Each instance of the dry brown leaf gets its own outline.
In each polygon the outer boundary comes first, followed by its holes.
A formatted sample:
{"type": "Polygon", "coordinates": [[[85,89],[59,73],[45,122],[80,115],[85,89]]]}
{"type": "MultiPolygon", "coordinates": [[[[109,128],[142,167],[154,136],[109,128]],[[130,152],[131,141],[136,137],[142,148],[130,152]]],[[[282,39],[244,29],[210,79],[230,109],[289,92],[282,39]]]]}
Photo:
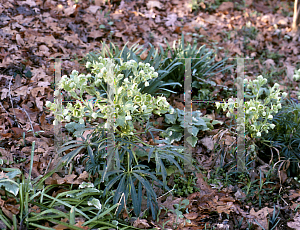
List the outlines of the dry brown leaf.
{"type": "Polygon", "coordinates": [[[221,11],[228,11],[233,9],[234,7],[234,3],[232,2],[221,2],[223,3],[219,6],[218,10],[221,11]]]}
{"type": "Polygon", "coordinates": [[[271,66],[275,66],[275,64],[274,60],[270,59],[268,59],[262,63],[265,64],[268,70],[269,68],[270,70],[271,66]]]}
{"type": "Polygon", "coordinates": [[[96,13],[100,8],[100,6],[96,5],[90,5],[89,8],[85,9],[88,11],[94,14],[96,14],[96,13]]]}
{"type": "Polygon", "coordinates": [[[196,182],[196,185],[199,189],[200,187],[201,193],[207,194],[212,192],[214,190],[212,190],[210,185],[204,180],[202,173],[197,173],[196,176],[198,178],[196,182]]]}
{"type": "Polygon", "coordinates": [[[185,217],[186,218],[190,220],[194,220],[195,219],[198,217],[198,213],[193,212],[189,212],[191,213],[183,214],[185,217]]]}
{"type": "Polygon", "coordinates": [[[253,4],[253,0],[245,0],[246,7],[247,6],[251,6],[253,4]]]}
{"type": "MultiPolygon", "coordinates": [[[[255,212],[254,208],[251,208],[250,213],[250,215],[254,216],[256,220],[264,229],[268,229],[268,219],[267,217],[269,213],[272,214],[273,212],[273,208],[272,208],[265,207],[260,210],[256,212],[255,212]]],[[[259,230],[263,230],[262,229],[259,225],[258,228],[259,230]]],[[[252,223],[257,225],[256,222],[254,222],[252,223]]]]}
{"type": "Polygon", "coordinates": [[[149,0],[147,4],[146,4],[148,9],[151,9],[155,7],[159,9],[163,8],[162,7],[162,4],[157,0],[150,0],[150,2],[149,0]]]}
{"type": "Polygon", "coordinates": [[[150,227],[150,225],[148,224],[146,219],[144,219],[136,218],[138,219],[134,221],[133,226],[133,227],[138,228],[145,229],[150,227]]]}
{"type": "Polygon", "coordinates": [[[288,197],[291,201],[292,200],[296,198],[300,197],[300,191],[298,190],[299,191],[291,190],[290,189],[290,193],[288,197]]]}
{"type": "Polygon", "coordinates": [[[300,214],[298,213],[297,212],[294,218],[294,221],[287,222],[287,226],[291,228],[296,230],[300,230],[300,214]]]}
{"type": "Polygon", "coordinates": [[[20,34],[16,34],[16,40],[18,45],[20,46],[24,46],[25,44],[25,43],[21,37],[20,34]]]}
{"type": "Polygon", "coordinates": [[[286,170],[280,170],[279,173],[279,177],[282,185],[285,181],[286,181],[288,177],[287,178],[287,174],[286,170]]]}
{"type": "Polygon", "coordinates": [[[207,18],[203,19],[206,23],[207,22],[211,24],[218,24],[218,20],[216,16],[214,15],[209,15],[207,18]]]}
{"type": "Polygon", "coordinates": [[[205,147],[209,150],[212,151],[214,148],[214,144],[217,142],[211,138],[213,137],[206,137],[200,140],[205,147]]]}
{"type": "Polygon", "coordinates": [[[64,9],[64,12],[66,16],[69,16],[74,13],[76,8],[74,6],[70,6],[70,7],[64,9]]]}
{"type": "Polygon", "coordinates": [[[170,26],[174,27],[177,20],[177,14],[173,13],[174,14],[169,14],[166,19],[167,19],[166,23],[164,24],[168,27],[170,26]]]}

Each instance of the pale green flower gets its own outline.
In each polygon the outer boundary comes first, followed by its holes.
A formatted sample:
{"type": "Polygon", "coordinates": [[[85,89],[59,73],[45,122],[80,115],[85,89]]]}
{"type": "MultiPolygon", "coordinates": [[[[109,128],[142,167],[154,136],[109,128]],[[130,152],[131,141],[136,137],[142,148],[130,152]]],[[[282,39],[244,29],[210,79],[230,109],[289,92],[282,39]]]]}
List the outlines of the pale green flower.
{"type": "MultiPolygon", "coordinates": [[[[250,99],[250,100],[244,103],[245,119],[245,127],[251,135],[257,136],[261,136],[261,134],[264,130],[267,134],[269,129],[270,128],[274,128],[274,125],[270,125],[269,123],[265,124],[267,121],[263,119],[273,119],[273,115],[269,113],[277,113],[281,106],[280,100],[281,101],[279,85],[275,84],[272,88],[269,88],[269,95],[263,101],[257,98],[261,87],[266,83],[267,83],[267,79],[263,78],[262,76],[258,76],[256,80],[252,81],[251,80],[247,81],[245,78],[244,83],[248,83],[247,86],[248,89],[251,89],[254,99],[250,99]],[[271,99],[275,101],[270,106],[271,99]],[[257,119],[264,118],[260,121],[257,119]]],[[[224,111],[228,109],[226,116],[229,117],[229,115],[234,113],[234,109],[240,107],[239,103],[233,103],[233,99],[228,99],[228,102],[220,103],[216,103],[217,108],[221,107],[224,111]]],[[[286,96],[283,93],[282,96],[286,96]]]]}
{"type": "Polygon", "coordinates": [[[69,110],[68,109],[64,109],[62,114],[65,116],[68,114],[69,110]]]}
{"type": "Polygon", "coordinates": [[[71,74],[72,75],[78,75],[79,72],[77,70],[73,70],[71,74]]]}
{"type": "Polygon", "coordinates": [[[92,116],[95,120],[98,116],[97,113],[92,113],[92,116]]]}
{"type": "Polygon", "coordinates": [[[71,116],[66,116],[65,119],[67,122],[70,122],[71,118],[71,116]]]}
{"type": "Polygon", "coordinates": [[[261,132],[257,132],[257,136],[260,137],[261,137],[261,132]]]}
{"type": "MultiPolygon", "coordinates": [[[[144,82],[145,86],[149,86],[148,80],[158,75],[150,65],[151,64],[138,63],[133,60],[126,62],[121,61],[120,65],[115,63],[114,59],[99,57],[99,61],[91,63],[89,62],[85,65],[91,69],[91,73],[95,75],[93,78],[91,74],[83,75],[78,73],[75,69],[69,77],[65,75],[59,83],[60,88],[68,92],[72,97],[77,99],[76,104],[67,104],[66,108],[61,116],[65,116],[65,120],[70,121],[72,117],[81,123],[85,121],[83,118],[87,116],[94,119],[99,117],[107,120],[108,114],[114,113],[116,118],[121,117],[127,121],[133,120],[134,122],[137,116],[145,118],[149,117],[153,113],[160,114],[170,111],[170,106],[165,97],[153,97],[147,94],[142,94],[137,86],[142,82],[144,82]],[[86,91],[88,85],[92,87],[100,87],[102,82],[103,84],[113,83],[115,87],[118,86],[113,92],[114,96],[113,102],[115,106],[115,110],[113,111],[106,105],[103,102],[109,103],[110,99],[101,98],[99,94],[95,94],[90,88],[88,92],[97,97],[95,104],[88,103],[84,102],[82,96],[86,91]],[[133,75],[132,75],[120,82],[125,76],[120,72],[128,68],[131,68],[133,75]],[[92,112],[96,108],[98,112],[92,112]]],[[[127,136],[134,128],[130,122],[126,127],[126,132],[121,127],[121,132],[125,132],[127,136]]],[[[54,113],[56,113],[56,107],[54,103],[48,102],[47,104],[54,113]]],[[[108,96],[111,95],[112,91],[107,92],[108,96]]],[[[54,93],[58,95],[58,91],[54,93]]]]}
{"type": "Polygon", "coordinates": [[[49,101],[46,102],[46,107],[49,107],[53,104],[49,101]]]}
{"type": "Polygon", "coordinates": [[[125,120],[132,120],[132,118],[129,112],[127,112],[127,117],[126,115],[125,120]]]}
{"type": "Polygon", "coordinates": [[[59,96],[59,91],[57,90],[54,91],[54,96],[59,96]]]}
{"type": "Polygon", "coordinates": [[[90,68],[92,65],[92,63],[88,61],[86,64],[86,68],[90,68]]]}

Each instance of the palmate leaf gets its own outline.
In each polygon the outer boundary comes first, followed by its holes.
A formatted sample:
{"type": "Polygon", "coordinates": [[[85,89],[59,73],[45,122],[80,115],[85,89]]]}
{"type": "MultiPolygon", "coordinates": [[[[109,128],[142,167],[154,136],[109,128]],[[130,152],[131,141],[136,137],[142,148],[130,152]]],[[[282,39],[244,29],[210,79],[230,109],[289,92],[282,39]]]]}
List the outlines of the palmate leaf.
{"type": "Polygon", "coordinates": [[[107,172],[106,176],[108,177],[114,174],[116,174],[116,176],[107,183],[105,188],[104,190],[104,194],[107,195],[108,193],[109,190],[110,192],[111,187],[116,183],[122,178],[123,174],[118,175],[118,173],[124,173],[125,169],[123,170],[115,170],[108,172],[107,172]]]}
{"type": "Polygon", "coordinates": [[[120,205],[118,208],[117,216],[119,214],[127,200],[129,193],[128,195],[129,190],[128,185],[129,185],[127,179],[127,175],[125,174],[123,174],[120,181],[116,191],[115,195],[113,199],[114,204],[118,203],[119,201],[120,205]]]}
{"type": "MultiPolygon", "coordinates": [[[[187,160],[185,161],[189,162],[187,158],[183,155],[177,152],[178,148],[171,145],[164,145],[166,146],[155,147],[157,146],[152,147],[149,152],[148,161],[150,161],[150,159],[154,152],[156,161],[155,160],[157,173],[161,173],[163,178],[163,181],[165,182],[166,180],[167,173],[166,168],[162,160],[164,160],[176,166],[181,173],[183,173],[183,172],[180,166],[175,158],[176,157],[182,160],[183,161],[187,160]]],[[[167,187],[166,188],[166,189],[170,189],[165,185],[167,184],[165,183],[162,184],[167,187]]]]}
{"type": "Polygon", "coordinates": [[[72,151],[66,155],[61,158],[60,163],[64,163],[69,164],[76,155],[79,154],[81,150],[85,149],[85,146],[80,145],[76,145],[79,146],[78,148],[72,151]]]}
{"type": "Polygon", "coordinates": [[[156,218],[156,214],[158,209],[157,198],[152,186],[151,185],[150,183],[141,176],[139,175],[135,172],[133,172],[133,174],[139,181],[144,187],[146,191],[147,195],[147,207],[151,209],[153,219],[154,218],[156,218]],[[154,206],[153,204],[154,202],[154,206]]]}
{"type": "MultiPolygon", "coordinates": [[[[280,158],[286,160],[290,160],[290,166],[287,170],[287,176],[298,175],[300,170],[298,164],[300,161],[299,153],[300,151],[300,121],[298,115],[300,110],[300,106],[291,100],[286,99],[282,104],[283,105],[282,109],[278,112],[270,122],[275,125],[275,128],[269,130],[269,133],[265,133],[263,136],[266,141],[271,143],[271,146],[280,149],[280,158]]],[[[265,150],[266,146],[261,146],[260,152],[265,154],[265,150]]],[[[279,160],[276,155],[274,161],[279,160]]],[[[269,153],[268,157],[272,157],[269,153]]]]}
{"type": "Polygon", "coordinates": [[[152,180],[157,182],[158,185],[163,185],[156,177],[155,175],[150,172],[148,166],[139,164],[131,168],[130,171],[123,170],[117,170],[110,172],[108,172],[107,177],[114,176],[106,185],[104,192],[105,195],[110,189],[113,185],[119,183],[115,193],[113,200],[114,204],[119,203],[120,205],[117,211],[117,215],[119,214],[125,205],[128,201],[129,196],[131,196],[135,214],[139,215],[141,210],[142,194],[142,186],[148,192],[150,196],[156,199],[156,195],[150,183],[146,177],[153,179],[152,180]],[[134,185],[136,180],[138,180],[137,185],[134,185]]]}

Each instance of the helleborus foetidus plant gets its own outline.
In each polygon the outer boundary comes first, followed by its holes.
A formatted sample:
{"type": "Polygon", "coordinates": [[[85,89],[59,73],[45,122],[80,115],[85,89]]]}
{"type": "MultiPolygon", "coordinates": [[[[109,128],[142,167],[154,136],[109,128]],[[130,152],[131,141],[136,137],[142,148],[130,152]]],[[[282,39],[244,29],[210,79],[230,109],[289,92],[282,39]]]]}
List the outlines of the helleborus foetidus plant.
{"type": "MultiPolygon", "coordinates": [[[[235,100],[231,98],[227,102],[221,103],[217,102],[216,105],[217,108],[221,107],[224,111],[227,109],[229,110],[226,116],[230,117],[233,113],[236,119],[238,117],[234,113],[234,109],[236,109],[240,106],[244,106],[245,116],[244,121],[246,134],[252,138],[257,137],[261,137],[262,133],[264,132],[268,133],[269,128],[274,129],[275,125],[268,122],[268,120],[273,120],[273,115],[277,113],[280,108],[281,110],[281,99],[279,87],[279,84],[275,83],[273,87],[269,87],[268,89],[262,87],[267,83],[267,79],[264,78],[260,75],[253,81],[245,79],[243,84],[247,84],[247,89],[250,89],[249,95],[247,95],[250,100],[245,102],[241,101],[235,100]],[[263,99],[260,99],[260,97],[264,92],[267,96],[263,99]]],[[[286,97],[287,94],[284,92],[281,96],[286,97]]]]}
{"type": "MultiPolygon", "coordinates": [[[[149,80],[157,77],[158,75],[150,65],[132,60],[118,64],[115,63],[114,59],[99,57],[99,61],[91,63],[87,62],[86,67],[91,69],[91,73],[86,75],[79,74],[75,69],[69,77],[63,76],[61,80],[58,84],[58,88],[65,91],[77,100],[75,104],[68,103],[63,109],[61,114],[56,114],[57,108],[55,103],[47,102],[46,106],[62,119],[67,122],[74,120],[81,124],[85,123],[84,117],[91,121],[100,118],[110,120],[114,116],[113,125],[115,138],[115,142],[110,151],[109,157],[107,154],[103,126],[101,132],[96,132],[87,135],[81,143],[75,145],[76,149],[64,156],[64,163],[71,161],[80,150],[85,149],[90,162],[91,168],[98,169],[94,172],[100,173],[103,184],[107,180],[105,191],[106,192],[114,186],[117,187],[113,200],[115,204],[121,202],[117,214],[118,215],[131,196],[135,214],[139,215],[141,207],[142,193],[142,187],[145,189],[147,197],[147,206],[152,212],[152,216],[155,217],[158,208],[156,195],[152,184],[154,180],[159,185],[167,187],[167,174],[163,160],[175,165],[182,171],[176,159],[186,160],[183,155],[178,152],[179,148],[167,145],[158,147],[145,143],[136,136],[135,129],[132,123],[137,121],[141,123],[147,120],[146,130],[149,123],[149,119],[152,114],[163,114],[168,112],[172,113],[172,109],[165,97],[161,96],[154,97],[149,94],[141,93],[137,85],[144,83],[146,87],[149,80]],[[155,171],[161,175],[164,183],[157,179],[153,172],[148,165],[143,165],[141,159],[149,148],[148,162],[154,157],[156,165],[155,171]],[[118,169],[108,172],[107,162],[111,162],[118,169]],[[125,78],[123,72],[131,70],[133,75],[125,78]],[[92,101],[86,100],[85,94],[94,97],[92,101]],[[105,94],[100,94],[100,87],[107,92],[105,94]],[[107,84],[107,90],[102,84],[107,84]],[[109,160],[114,155],[114,160],[109,160]],[[105,163],[102,171],[102,163],[105,163]],[[98,163],[96,159],[100,159],[98,163]]],[[[68,141],[60,151],[65,151],[74,147],[73,143],[79,141],[68,141]]],[[[56,96],[59,91],[55,91],[56,96]]]]}
{"type": "MultiPolygon", "coordinates": [[[[62,114],[55,114],[67,122],[74,120],[83,125],[84,121],[83,116],[90,120],[100,118],[106,119],[113,114],[114,119],[115,117],[114,128],[115,132],[122,134],[128,135],[134,132],[133,122],[139,121],[144,122],[149,119],[152,113],[160,115],[171,111],[171,108],[165,97],[161,96],[154,97],[149,94],[142,94],[137,86],[143,81],[147,87],[149,80],[158,76],[157,72],[147,63],[138,63],[133,60],[127,62],[123,62],[119,65],[115,63],[114,59],[99,57],[99,62],[86,62],[86,67],[91,69],[91,74],[80,74],[74,69],[69,77],[64,75],[58,84],[58,88],[66,91],[76,100],[75,104],[70,103],[62,110],[62,114]],[[104,98],[97,89],[101,88],[103,82],[112,86],[110,92],[107,92],[107,98],[104,98]],[[132,69],[133,76],[124,79],[124,75],[121,71],[132,69]],[[84,99],[84,92],[94,97],[93,101],[84,99]],[[112,94],[113,91],[113,108],[107,105],[112,94]]],[[[55,103],[47,102],[45,105],[55,112],[57,108],[55,103]]],[[[54,95],[58,95],[58,90],[56,90],[54,95]]]]}

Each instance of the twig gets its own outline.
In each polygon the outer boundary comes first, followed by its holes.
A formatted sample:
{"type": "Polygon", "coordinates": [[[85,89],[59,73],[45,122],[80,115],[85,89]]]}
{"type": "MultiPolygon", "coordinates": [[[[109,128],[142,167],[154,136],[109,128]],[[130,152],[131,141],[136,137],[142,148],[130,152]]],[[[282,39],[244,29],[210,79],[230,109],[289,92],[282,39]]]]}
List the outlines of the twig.
{"type": "Polygon", "coordinates": [[[161,198],[174,190],[174,188],[172,189],[166,193],[157,198],[157,200],[161,198]]]}
{"type": "Polygon", "coordinates": [[[256,155],[256,160],[263,165],[267,163],[265,162],[257,156],[256,155]]]}
{"type": "Polygon", "coordinates": [[[289,205],[281,196],[280,197],[284,202],[287,206],[289,205]]]}
{"type": "MultiPolygon", "coordinates": [[[[117,210],[116,208],[115,214],[115,216],[117,212],[119,208],[119,207],[121,204],[121,200],[125,195],[123,192],[119,200],[117,210]]],[[[124,198],[124,200],[125,209],[127,212],[126,207],[126,203],[124,198]]]]}
{"type": "Polygon", "coordinates": [[[32,129],[33,135],[34,137],[35,135],[35,134],[31,120],[29,115],[26,110],[20,107],[19,107],[21,110],[25,112],[28,118],[32,129]]]}

